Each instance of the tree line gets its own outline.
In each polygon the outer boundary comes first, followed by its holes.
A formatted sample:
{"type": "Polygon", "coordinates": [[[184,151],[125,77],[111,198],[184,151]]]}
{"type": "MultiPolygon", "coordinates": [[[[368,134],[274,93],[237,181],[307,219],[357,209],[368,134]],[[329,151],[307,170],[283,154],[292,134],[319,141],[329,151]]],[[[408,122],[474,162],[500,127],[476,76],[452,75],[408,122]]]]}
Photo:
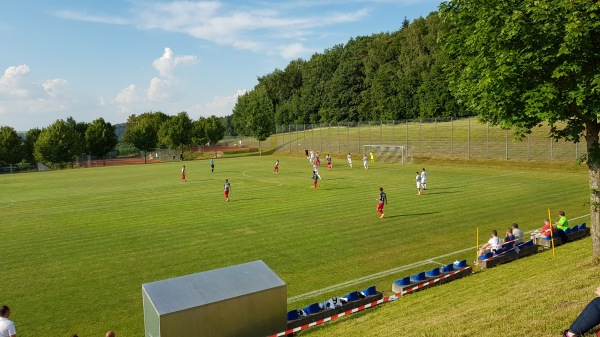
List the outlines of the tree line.
{"type": "Polygon", "coordinates": [[[20,136],[14,128],[7,126],[0,127],[0,166],[21,166],[26,167],[38,162],[57,168],[64,168],[72,164],[81,154],[87,154],[104,159],[107,155],[115,150],[120,142],[129,143],[139,150],[145,152],[160,148],[178,149],[182,152],[192,144],[216,143],[223,138],[226,130],[222,119],[214,116],[192,120],[185,111],[174,116],[170,116],[160,112],[149,112],[139,115],[132,115],[128,118],[122,140],[118,138],[115,126],[99,118],[90,123],[78,122],[71,116],[65,120],[59,119],[51,125],[43,129],[35,128],[20,136]]]}

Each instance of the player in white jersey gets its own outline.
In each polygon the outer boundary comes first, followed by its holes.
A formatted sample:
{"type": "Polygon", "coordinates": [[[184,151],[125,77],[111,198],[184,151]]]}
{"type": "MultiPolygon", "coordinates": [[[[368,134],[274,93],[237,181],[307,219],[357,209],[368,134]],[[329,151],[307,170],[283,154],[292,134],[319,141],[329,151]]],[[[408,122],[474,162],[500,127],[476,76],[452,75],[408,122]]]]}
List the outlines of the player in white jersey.
{"type": "Polygon", "coordinates": [[[415,179],[416,183],[416,184],[418,195],[421,195],[422,192],[421,187],[421,176],[419,172],[417,170],[416,175],[415,179]]]}
{"type": "Polygon", "coordinates": [[[319,179],[322,179],[320,175],[319,174],[319,165],[317,165],[316,162],[313,166],[314,175],[315,174],[317,175],[319,179]]]}
{"type": "Polygon", "coordinates": [[[427,173],[425,169],[426,168],[423,168],[421,174],[421,185],[423,190],[426,190],[426,187],[427,173]]]}
{"type": "Polygon", "coordinates": [[[350,167],[352,168],[352,158],[350,153],[348,153],[347,158],[348,162],[350,167]]]}
{"type": "Polygon", "coordinates": [[[363,167],[366,169],[368,169],[368,160],[367,155],[364,155],[363,158],[363,167]]]}

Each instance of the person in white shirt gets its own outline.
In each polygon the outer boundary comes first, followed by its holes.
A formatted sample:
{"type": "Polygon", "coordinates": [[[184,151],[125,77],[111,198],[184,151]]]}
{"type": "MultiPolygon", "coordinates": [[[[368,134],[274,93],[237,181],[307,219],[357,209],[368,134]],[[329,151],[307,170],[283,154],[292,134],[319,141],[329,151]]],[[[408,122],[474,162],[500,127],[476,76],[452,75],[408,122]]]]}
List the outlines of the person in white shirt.
{"type": "Polygon", "coordinates": [[[501,241],[499,237],[497,236],[497,232],[496,230],[492,230],[491,234],[492,238],[489,239],[487,243],[483,245],[479,251],[479,255],[498,249],[501,245],[501,241]]]}
{"type": "Polygon", "coordinates": [[[9,307],[5,305],[1,306],[0,307],[0,337],[16,337],[16,331],[14,323],[10,320],[8,319],[11,314],[9,307]]]}
{"type": "Polygon", "coordinates": [[[316,163],[313,166],[314,175],[315,173],[319,179],[322,179],[319,173],[319,167],[316,163]]]}
{"type": "Polygon", "coordinates": [[[366,169],[368,169],[368,160],[367,155],[364,155],[363,158],[363,167],[366,169]]]}
{"type": "Polygon", "coordinates": [[[352,168],[352,160],[350,152],[349,154],[348,152],[347,159],[350,167],[352,168]]]}
{"type": "Polygon", "coordinates": [[[419,172],[417,170],[416,175],[416,177],[415,178],[417,191],[418,195],[421,195],[422,190],[421,189],[421,176],[419,172]]]}
{"type": "Polygon", "coordinates": [[[427,173],[425,169],[426,168],[423,168],[421,174],[421,186],[423,190],[426,190],[426,185],[427,173]]]}

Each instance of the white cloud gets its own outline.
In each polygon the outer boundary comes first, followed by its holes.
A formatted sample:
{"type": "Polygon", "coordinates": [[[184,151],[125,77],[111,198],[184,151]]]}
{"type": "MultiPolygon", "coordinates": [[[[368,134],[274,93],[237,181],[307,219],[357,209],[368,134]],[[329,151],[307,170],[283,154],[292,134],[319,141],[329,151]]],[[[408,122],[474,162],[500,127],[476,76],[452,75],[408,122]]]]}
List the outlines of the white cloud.
{"type": "Polygon", "coordinates": [[[153,64],[154,68],[158,71],[161,76],[167,77],[171,77],[173,71],[178,65],[187,64],[193,64],[197,62],[197,57],[192,55],[175,56],[172,50],[169,47],[165,48],[162,56],[154,61],[153,64]]]}
{"type": "Polygon", "coordinates": [[[129,104],[136,103],[140,101],[140,97],[134,84],[130,84],[129,86],[118,93],[115,99],[115,102],[120,105],[124,105],[129,104]]]}
{"type": "Polygon", "coordinates": [[[149,88],[147,92],[147,99],[154,101],[164,101],[168,100],[170,96],[169,91],[173,85],[172,81],[156,77],[151,80],[149,88]]]}
{"type": "Polygon", "coordinates": [[[282,56],[286,59],[295,59],[301,56],[306,54],[309,50],[299,43],[295,43],[287,46],[282,46],[280,52],[282,56]]]}
{"type": "Polygon", "coordinates": [[[6,69],[3,75],[0,79],[0,93],[4,96],[23,97],[27,97],[30,91],[30,87],[31,85],[28,81],[28,76],[30,69],[27,65],[23,64],[18,66],[11,66],[6,69]]]}
{"type": "MultiPolygon", "coordinates": [[[[356,8],[356,6],[371,6],[371,1],[353,1],[353,8],[342,12],[336,1],[301,1],[290,3],[270,2],[260,2],[252,4],[235,5],[220,1],[189,1],[155,2],[133,2],[132,17],[127,19],[116,17],[93,15],[68,11],[57,12],[61,18],[111,24],[130,24],[145,30],[158,30],[186,34],[195,38],[221,45],[227,45],[237,49],[265,53],[269,53],[273,50],[282,50],[303,41],[314,41],[331,32],[317,32],[316,28],[360,21],[370,14],[368,8],[356,8]],[[305,14],[306,7],[314,10],[309,14],[305,14]],[[326,8],[336,8],[333,11],[326,8]]],[[[156,67],[163,76],[168,76],[171,67],[177,64],[166,62],[174,60],[168,58],[156,60],[156,67]]],[[[282,52],[281,56],[291,55],[298,57],[298,50],[291,54],[282,52]]],[[[303,48],[303,52],[310,52],[316,48],[303,48]]],[[[192,58],[179,61],[191,62],[192,58]]],[[[408,0],[398,0],[402,3],[408,0]]]]}
{"type": "Polygon", "coordinates": [[[67,83],[68,84],[66,80],[62,79],[52,79],[54,80],[50,80],[43,82],[42,86],[47,94],[51,97],[55,97],[64,96],[66,88],[67,83]]]}
{"type": "Polygon", "coordinates": [[[237,102],[238,97],[245,94],[248,90],[240,89],[235,94],[228,96],[215,96],[211,102],[205,103],[197,104],[187,110],[192,117],[196,119],[201,116],[207,117],[213,115],[220,117],[231,115],[234,107],[237,102]]]}

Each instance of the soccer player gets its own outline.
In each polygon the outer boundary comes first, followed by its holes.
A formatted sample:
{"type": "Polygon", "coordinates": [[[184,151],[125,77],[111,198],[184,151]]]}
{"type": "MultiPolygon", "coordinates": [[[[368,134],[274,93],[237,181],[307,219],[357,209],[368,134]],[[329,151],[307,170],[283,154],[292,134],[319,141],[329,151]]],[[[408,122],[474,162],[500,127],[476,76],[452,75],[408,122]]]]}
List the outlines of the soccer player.
{"type": "Polygon", "coordinates": [[[186,169],[185,165],[184,165],[181,170],[181,180],[182,182],[186,182],[186,169]]]}
{"type": "Polygon", "coordinates": [[[387,199],[386,195],[383,191],[383,189],[381,186],[379,190],[380,191],[379,196],[380,197],[375,200],[378,200],[377,211],[379,214],[380,212],[380,217],[378,218],[384,218],[383,207],[384,209],[384,203],[387,204],[387,199]]]}
{"type": "Polygon", "coordinates": [[[419,172],[417,170],[416,175],[415,179],[416,183],[416,184],[418,195],[421,195],[422,192],[421,187],[421,176],[419,172]]]}
{"type": "Polygon", "coordinates": [[[370,163],[374,163],[375,161],[374,160],[374,156],[372,152],[370,152],[370,163]]]}
{"type": "Polygon", "coordinates": [[[352,168],[352,158],[350,153],[348,153],[347,158],[348,162],[350,167],[352,168]]]}
{"type": "Polygon", "coordinates": [[[331,157],[328,153],[327,155],[326,158],[327,167],[329,171],[332,169],[332,162],[331,157]]]}
{"type": "Polygon", "coordinates": [[[320,185],[318,183],[319,176],[318,175],[314,170],[313,172],[313,176],[312,176],[314,188],[315,191],[318,186],[320,187],[320,185]]]}
{"type": "Polygon", "coordinates": [[[427,173],[425,169],[426,168],[423,168],[421,174],[421,185],[423,190],[426,190],[426,185],[427,173]]]}
{"type": "Polygon", "coordinates": [[[313,166],[313,171],[314,169],[313,173],[317,175],[320,180],[321,178],[321,176],[319,174],[319,166],[315,163],[313,166]]]}
{"type": "Polygon", "coordinates": [[[363,158],[363,167],[366,169],[368,169],[368,160],[367,155],[364,155],[363,158]]]}
{"type": "Polygon", "coordinates": [[[211,172],[214,173],[214,162],[213,158],[211,158],[209,163],[210,163],[211,168],[211,172]]]}
{"type": "Polygon", "coordinates": [[[279,160],[276,160],[275,164],[274,165],[273,173],[276,174],[278,174],[279,166],[279,160]]]}
{"type": "Polygon", "coordinates": [[[228,179],[226,179],[224,185],[224,193],[225,199],[228,203],[229,199],[229,194],[231,187],[229,182],[228,179]]]}

